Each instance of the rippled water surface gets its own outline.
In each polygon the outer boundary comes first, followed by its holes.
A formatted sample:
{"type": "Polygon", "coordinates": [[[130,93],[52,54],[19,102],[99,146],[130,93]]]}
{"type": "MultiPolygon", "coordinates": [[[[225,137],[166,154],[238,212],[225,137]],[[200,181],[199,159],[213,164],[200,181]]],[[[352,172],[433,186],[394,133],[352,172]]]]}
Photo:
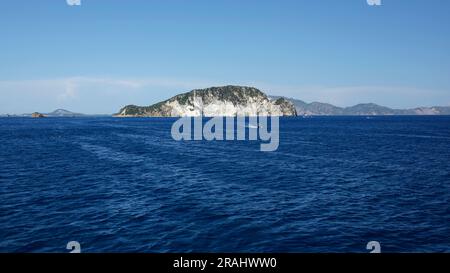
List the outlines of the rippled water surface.
{"type": "Polygon", "coordinates": [[[365,252],[367,241],[380,241],[383,252],[440,251],[450,252],[450,117],[315,117],[281,119],[280,146],[276,152],[259,152],[259,142],[237,141],[204,141],[176,142],[169,136],[173,119],[57,118],[36,119],[20,118],[0,118],[0,252],[66,252],[67,241],[78,240],[84,252],[365,252]]]}

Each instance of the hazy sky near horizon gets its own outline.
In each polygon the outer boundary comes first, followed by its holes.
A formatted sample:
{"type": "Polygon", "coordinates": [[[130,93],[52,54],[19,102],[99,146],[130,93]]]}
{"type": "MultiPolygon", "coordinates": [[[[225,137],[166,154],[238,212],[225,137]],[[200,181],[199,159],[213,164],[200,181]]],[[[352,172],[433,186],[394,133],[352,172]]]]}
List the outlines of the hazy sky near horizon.
{"type": "Polygon", "coordinates": [[[372,102],[395,108],[406,108],[418,106],[450,105],[450,0],[382,0],[382,6],[369,6],[365,0],[192,0],[188,1],[174,0],[161,1],[137,0],[81,0],[81,6],[68,6],[65,0],[2,0],[0,4],[0,113],[48,112],[58,108],[87,113],[113,113],[126,104],[148,105],[195,88],[232,84],[254,86],[271,95],[283,95],[304,100],[326,102],[341,106],[347,106],[365,102],[372,102]]]}

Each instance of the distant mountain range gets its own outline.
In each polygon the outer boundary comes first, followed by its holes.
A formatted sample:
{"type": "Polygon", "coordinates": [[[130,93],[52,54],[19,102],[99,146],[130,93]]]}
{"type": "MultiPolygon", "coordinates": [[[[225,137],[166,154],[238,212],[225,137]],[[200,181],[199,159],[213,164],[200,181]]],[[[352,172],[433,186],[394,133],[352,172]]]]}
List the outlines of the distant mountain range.
{"type": "Polygon", "coordinates": [[[45,116],[52,117],[75,117],[86,116],[85,114],[77,113],[72,112],[64,109],[58,109],[50,113],[44,113],[45,116]]]}
{"type": "MultiPolygon", "coordinates": [[[[293,103],[296,109],[298,115],[347,115],[354,116],[365,115],[363,116],[372,115],[450,115],[450,107],[441,106],[425,107],[420,107],[409,109],[394,109],[372,103],[359,104],[349,107],[339,107],[331,104],[318,102],[307,103],[301,100],[289,98],[285,98],[293,103]]],[[[271,96],[272,99],[284,98],[280,96],[271,96]]]]}
{"type": "Polygon", "coordinates": [[[0,115],[0,116],[5,117],[32,117],[34,113],[35,116],[39,114],[43,115],[45,117],[86,117],[91,115],[89,115],[78,113],[73,112],[63,109],[58,109],[54,111],[49,113],[37,113],[39,112],[32,113],[28,113],[17,115],[10,115],[6,114],[0,115]]]}

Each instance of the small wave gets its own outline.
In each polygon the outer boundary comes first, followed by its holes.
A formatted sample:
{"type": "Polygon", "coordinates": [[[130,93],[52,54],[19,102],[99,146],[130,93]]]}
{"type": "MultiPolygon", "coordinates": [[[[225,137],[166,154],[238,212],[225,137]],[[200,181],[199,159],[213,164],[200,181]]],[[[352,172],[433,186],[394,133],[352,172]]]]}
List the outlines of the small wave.
{"type": "Polygon", "coordinates": [[[108,160],[124,162],[132,162],[136,163],[138,162],[142,162],[146,159],[142,156],[140,156],[126,153],[113,150],[109,148],[102,146],[85,143],[80,143],[81,148],[86,151],[90,152],[98,157],[98,158],[108,160]]]}
{"type": "Polygon", "coordinates": [[[402,137],[417,138],[434,139],[439,139],[450,140],[450,137],[442,136],[426,135],[408,134],[377,134],[377,136],[381,136],[398,137],[402,137]]]}

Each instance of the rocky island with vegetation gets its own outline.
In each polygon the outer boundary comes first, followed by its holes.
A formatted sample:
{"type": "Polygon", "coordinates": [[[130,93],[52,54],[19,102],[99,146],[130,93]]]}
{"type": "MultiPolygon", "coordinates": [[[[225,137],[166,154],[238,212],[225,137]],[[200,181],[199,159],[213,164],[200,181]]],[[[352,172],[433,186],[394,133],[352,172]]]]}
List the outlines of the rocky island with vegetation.
{"type": "Polygon", "coordinates": [[[43,118],[46,116],[44,114],[37,112],[35,112],[31,114],[31,117],[34,118],[43,118]]]}
{"type": "Polygon", "coordinates": [[[296,116],[297,112],[292,102],[284,98],[271,99],[261,91],[253,87],[237,86],[228,85],[230,86],[214,87],[203,89],[198,89],[175,96],[167,100],[148,106],[143,106],[129,105],[124,107],[114,116],[119,117],[171,117],[194,116],[203,116],[207,117],[220,116],[296,116]]]}

